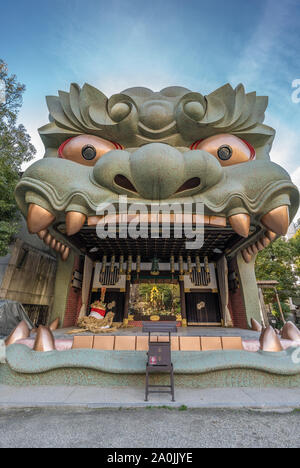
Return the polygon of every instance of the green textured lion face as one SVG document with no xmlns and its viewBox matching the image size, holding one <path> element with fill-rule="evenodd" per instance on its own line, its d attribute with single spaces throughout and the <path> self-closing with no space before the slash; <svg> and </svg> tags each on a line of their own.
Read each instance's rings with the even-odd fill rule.
<svg viewBox="0 0 300 468">
<path fill-rule="evenodd" d="M 228 222 L 242 237 L 248 235 L 250 225 L 266 227 L 278 234 L 283 234 L 298 207 L 298 192 L 287 173 L 278 165 L 270 162 L 269 154 L 275 133 L 273 129 L 263 124 L 267 98 L 251 93 L 246 94 L 241 84 L 235 90 L 228 84 L 205 96 L 181 87 L 170 87 L 156 93 L 146 88 L 132 88 L 108 98 L 98 90 L 86 84 L 82 89 L 72 83 L 69 93 L 59 91 L 59 97 L 47 97 L 51 122 L 39 130 L 46 149 L 45 157 L 31 166 L 24 174 L 16 190 L 16 196 L 21 209 L 26 217 L 29 206 L 39 206 L 52 215 L 40 223 L 32 209 L 30 213 L 30 231 L 36 232 L 42 231 L 52 223 L 64 222 L 66 213 L 78 213 L 81 220 L 95 216 L 97 208 L 103 202 L 117 203 L 119 195 L 127 195 L 130 201 L 149 203 L 158 200 L 183 203 L 187 201 L 204 203 L 206 216 L 218 217 L 224 227 Z"/>
</svg>

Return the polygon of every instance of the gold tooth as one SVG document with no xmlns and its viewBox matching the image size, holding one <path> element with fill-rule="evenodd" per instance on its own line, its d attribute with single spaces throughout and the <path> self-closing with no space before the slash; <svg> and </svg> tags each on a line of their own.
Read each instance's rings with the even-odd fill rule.
<svg viewBox="0 0 300 468">
<path fill-rule="evenodd" d="M 34 351 L 42 352 L 46 352 L 50 351 L 55 350 L 55 342 L 54 337 L 50 329 L 47 327 L 40 325 L 37 331 L 37 332 L 33 348 Z"/>
<path fill-rule="evenodd" d="M 234 231 L 238 233 L 240 236 L 244 237 L 248 237 L 249 233 L 250 225 L 250 216 L 247 214 L 237 214 L 229 217 L 229 222 Z"/>
<path fill-rule="evenodd" d="M 245 262 L 248 263 L 251 261 L 252 255 L 250 255 L 248 251 L 245 249 L 242 250 L 242 255 Z"/>
<path fill-rule="evenodd" d="M 57 241 L 55 248 L 56 251 L 59 252 L 60 252 L 61 246 L 61 242 Z"/>
<path fill-rule="evenodd" d="M 271 231 L 267 231 L 266 234 L 266 236 L 270 239 L 271 243 L 273 241 L 277 238 L 277 234 Z"/>
<path fill-rule="evenodd" d="M 258 321 L 253 318 L 251 318 L 251 329 L 254 331 L 261 332 L 262 330 L 262 326 Z"/>
<path fill-rule="evenodd" d="M 289 321 L 284 324 L 284 325 L 281 332 L 283 340 L 284 339 L 286 339 L 294 341 L 299 341 L 300 339 L 300 331 L 293 322 Z"/>
<path fill-rule="evenodd" d="M 69 247 L 66 247 L 61 255 L 62 260 L 65 261 L 66 261 L 69 255 L 70 251 Z"/>
<path fill-rule="evenodd" d="M 265 247 L 266 247 L 271 243 L 270 239 L 265 236 L 262 238 L 261 237 L 261 241 L 264 246 Z"/>
<path fill-rule="evenodd" d="M 47 234 L 46 235 L 44 239 L 43 239 L 45 244 L 49 246 L 52 240 L 52 237 L 50 233 L 49 233 Z"/>
<path fill-rule="evenodd" d="M 260 251 L 261 251 L 265 248 L 261 240 L 257 240 L 256 242 L 256 246 L 259 252 Z"/>
<path fill-rule="evenodd" d="M 57 242 L 55 238 L 53 238 L 50 245 L 52 249 L 55 249 L 56 245 Z"/>
<path fill-rule="evenodd" d="M 279 338 L 274 329 L 270 326 L 269 326 L 263 330 L 260 339 L 260 348 L 262 351 L 271 352 L 278 352 L 283 351 L 283 347 L 282 346 Z"/>
<path fill-rule="evenodd" d="M 258 252 L 258 249 L 255 244 L 252 244 L 250 247 L 250 248 L 252 251 L 255 256 Z"/>
<path fill-rule="evenodd" d="M 44 230 L 42 230 L 37 233 L 38 237 L 42 240 L 44 239 L 48 232 L 46 229 Z"/>
<path fill-rule="evenodd" d="M 27 338 L 30 334 L 30 330 L 27 324 L 23 319 L 10 334 L 6 339 L 5 341 L 5 345 L 8 346 L 12 344 L 13 344 L 19 340 Z"/>
<path fill-rule="evenodd" d="M 58 328 L 59 324 L 59 318 L 57 318 L 50 324 L 49 328 L 51 331 L 55 331 Z"/>
<path fill-rule="evenodd" d="M 28 209 L 27 220 L 28 231 L 32 234 L 37 233 L 45 229 L 55 220 L 55 216 L 47 210 L 35 204 L 30 204 Z"/>
<path fill-rule="evenodd" d="M 289 225 L 289 212 L 288 207 L 284 205 L 279 207 L 272 210 L 261 218 L 261 223 L 273 232 L 279 235 L 285 235 L 288 229 Z"/>
<path fill-rule="evenodd" d="M 84 224 L 86 220 L 86 215 L 82 214 L 83 213 L 72 211 L 70 211 L 66 213 L 66 231 L 68 236 L 76 234 L 81 228 Z"/>
</svg>

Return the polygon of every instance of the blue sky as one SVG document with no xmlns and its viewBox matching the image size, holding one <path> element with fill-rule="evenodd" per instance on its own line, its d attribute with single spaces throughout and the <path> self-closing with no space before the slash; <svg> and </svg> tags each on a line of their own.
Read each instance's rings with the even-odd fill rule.
<svg viewBox="0 0 300 468">
<path fill-rule="evenodd" d="M 300 186 L 300 105 L 292 102 L 292 81 L 300 78 L 300 0 L 197 0 L 109 0 L 46 0 L 42 2 L 33 0 L 18 1 L 1 4 L 0 55 L 8 64 L 10 72 L 15 73 L 27 87 L 20 119 L 27 128 L 38 151 L 38 158 L 44 154 L 36 129 L 47 122 L 46 94 L 56 94 L 58 89 L 68 90 L 69 82 L 90 83 L 109 95 L 131 86 L 142 85 L 157 90 L 170 85 L 181 85 L 205 94 L 228 82 L 235 86 L 241 81 L 247 90 L 270 96 L 270 103 L 265 122 L 276 128 L 277 134 L 271 155 L 273 160 L 284 166 L 290 173 L 295 182 Z"/>
</svg>

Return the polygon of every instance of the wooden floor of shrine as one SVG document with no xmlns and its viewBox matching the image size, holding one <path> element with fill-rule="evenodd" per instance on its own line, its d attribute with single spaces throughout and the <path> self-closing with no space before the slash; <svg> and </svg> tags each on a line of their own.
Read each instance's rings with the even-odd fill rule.
<svg viewBox="0 0 300 468">
<path fill-rule="evenodd" d="M 213 336 L 221 337 L 232 336 L 240 336 L 244 340 L 254 340 L 259 339 L 260 333 L 250 330 L 235 328 L 211 327 L 199 326 L 188 326 L 186 327 L 177 327 L 177 336 L 202 336 L 206 337 Z M 129 327 L 127 328 L 120 328 L 113 332 L 103 333 L 98 334 L 98 336 L 105 335 L 113 335 L 117 336 L 121 335 L 126 336 L 135 336 L 148 335 L 142 332 L 142 327 Z M 69 334 L 68 335 L 68 331 L 77 329 L 76 327 L 70 328 L 59 329 L 54 332 L 55 339 L 63 339 L 70 338 L 73 336 Z M 89 332 L 85 332 L 81 335 L 93 335 L 93 333 Z M 165 335 L 162 333 L 158 333 L 158 335 Z M 80 329 L 78 329 L 78 334 L 80 334 Z"/>
</svg>

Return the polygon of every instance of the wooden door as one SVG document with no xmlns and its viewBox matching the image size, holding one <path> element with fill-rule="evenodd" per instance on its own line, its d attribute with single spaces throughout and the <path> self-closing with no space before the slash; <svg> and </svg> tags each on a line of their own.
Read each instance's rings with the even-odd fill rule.
<svg viewBox="0 0 300 468">
<path fill-rule="evenodd" d="M 193 292 L 186 294 L 186 307 L 187 321 L 188 325 L 197 325 L 214 326 L 221 325 L 221 317 L 219 303 L 218 293 L 206 292 Z"/>
</svg>

